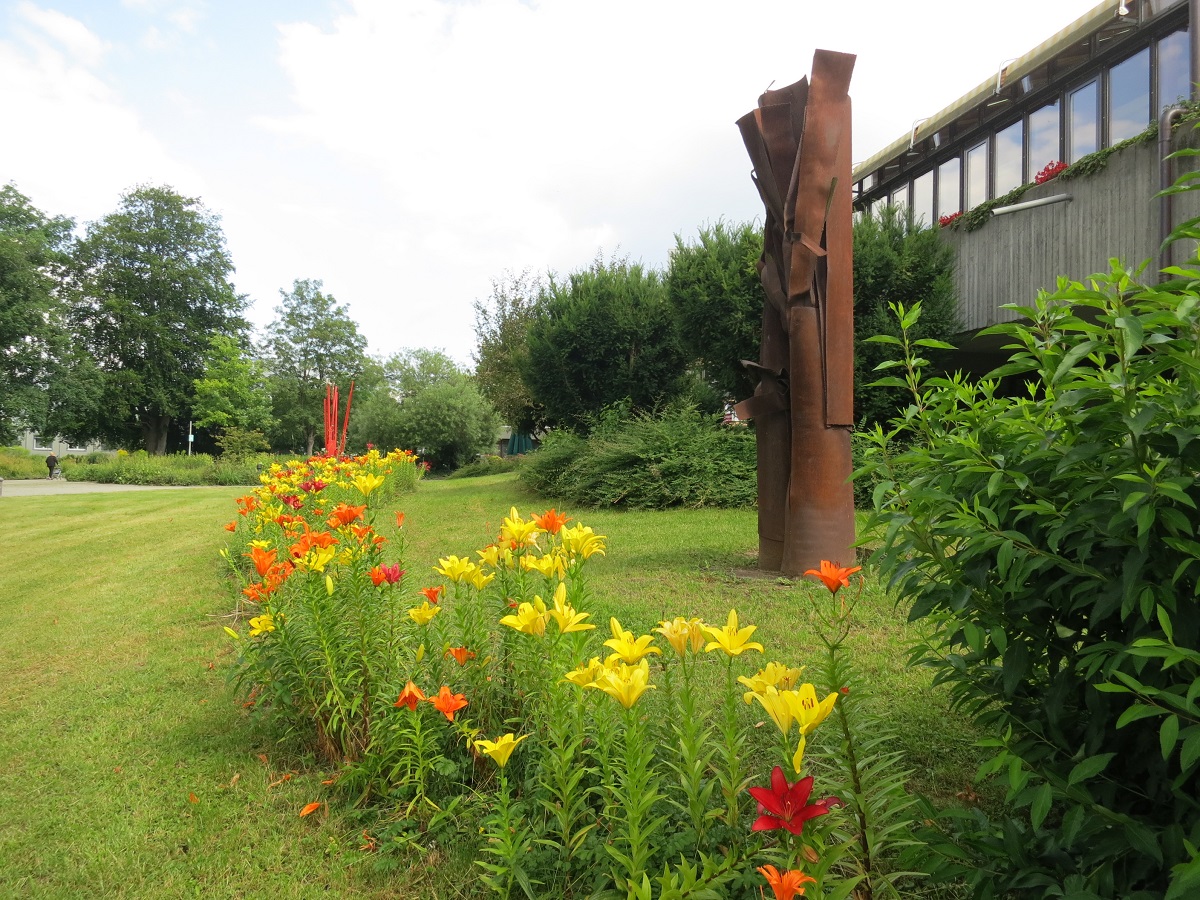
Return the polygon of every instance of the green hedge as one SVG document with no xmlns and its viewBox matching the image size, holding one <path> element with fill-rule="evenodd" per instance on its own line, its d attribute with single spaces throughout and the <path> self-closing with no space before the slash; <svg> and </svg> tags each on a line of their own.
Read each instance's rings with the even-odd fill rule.
<svg viewBox="0 0 1200 900">
<path fill-rule="evenodd" d="M 756 450 L 753 432 L 745 426 L 721 424 L 719 418 L 702 414 L 690 406 L 674 406 L 657 415 L 631 414 L 621 406 L 607 408 L 586 439 L 566 431 L 549 434 L 540 449 L 528 457 L 521 470 L 521 480 L 540 493 L 584 506 L 619 506 L 642 509 L 754 506 L 756 499 Z"/>
</svg>

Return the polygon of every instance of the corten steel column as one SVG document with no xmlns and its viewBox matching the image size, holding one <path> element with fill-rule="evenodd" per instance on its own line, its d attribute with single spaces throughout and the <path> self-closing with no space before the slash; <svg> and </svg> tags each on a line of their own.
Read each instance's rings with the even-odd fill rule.
<svg viewBox="0 0 1200 900">
<path fill-rule="evenodd" d="M 760 382 L 753 397 L 736 406 L 739 417 L 755 419 L 758 445 L 760 568 L 795 576 L 827 559 L 847 564 L 854 560 L 854 518 L 850 432 L 853 421 L 853 322 L 850 98 L 847 93 L 855 56 L 828 51 L 815 52 L 811 78 L 760 96 L 758 108 L 737 122 L 754 166 L 754 180 L 766 209 L 764 250 L 758 266 L 766 295 L 760 363 L 746 363 L 759 372 Z"/>
</svg>

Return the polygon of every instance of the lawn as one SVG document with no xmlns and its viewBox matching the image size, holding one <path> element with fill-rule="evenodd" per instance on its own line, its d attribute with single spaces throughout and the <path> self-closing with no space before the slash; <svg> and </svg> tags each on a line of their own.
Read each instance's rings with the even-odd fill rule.
<svg viewBox="0 0 1200 900">
<path fill-rule="evenodd" d="M 430 897 L 472 896 L 463 877 L 448 878 L 429 860 L 393 861 L 387 874 L 378 856 L 358 852 L 360 825 L 333 800 L 317 814 L 301 820 L 296 812 L 309 801 L 326 799 L 325 772 L 243 709 L 226 682 L 230 657 L 222 617 L 232 606 L 219 550 L 240 488 L 193 488 L 142 493 L 0 499 L 10 536 L 8 563 L 0 573 L 0 681 L 6 688 L 0 696 L 0 799 L 7 813 L 0 825 L 0 895 L 27 897 Z M 597 512 L 566 510 L 608 537 L 608 556 L 589 567 L 597 623 L 615 614 L 637 634 L 678 613 L 721 622 L 733 606 L 775 655 L 800 664 L 817 648 L 806 609 L 821 593 L 816 586 L 759 576 L 752 568 L 756 540 L 754 511 Z M 888 707 L 913 774 L 911 787 L 944 799 L 967 787 L 977 759 L 969 738 L 928 685 L 928 674 L 905 667 L 908 645 L 919 636 L 868 577 L 852 642 L 867 689 Z M 491 539 L 512 504 L 525 513 L 546 506 L 507 474 L 483 478 L 425 482 L 402 502 L 409 538 L 406 581 L 413 589 L 433 581 L 430 568 L 439 555 L 471 553 Z"/>
</svg>

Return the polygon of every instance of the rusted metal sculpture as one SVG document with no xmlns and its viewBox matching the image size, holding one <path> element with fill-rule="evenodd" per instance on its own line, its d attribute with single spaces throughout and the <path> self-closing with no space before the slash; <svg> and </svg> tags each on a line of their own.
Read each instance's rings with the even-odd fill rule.
<svg viewBox="0 0 1200 900">
<path fill-rule="evenodd" d="M 349 392 L 345 409 L 345 416 L 339 441 L 337 423 L 340 403 L 337 385 L 327 384 L 324 409 L 325 456 L 335 458 L 344 455 L 347 432 L 354 387 L 353 379 L 350 383 Z"/>
<path fill-rule="evenodd" d="M 758 266 L 766 297 L 759 363 L 742 361 L 761 376 L 754 396 L 736 406 L 738 417 L 755 420 L 758 446 L 759 568 L 796 576 L 825 559 L 849 565 L 854 558 L 854 517 L 850 432 L 853 421 L 853 324 L 850 82 L 855 56 L 818 49 L 814 56 L 811 78 L 761 95 L 757 109 L 737 121 L 754 168 L 754 180 L 766 210 L 764 250 Z"/>
</svg>

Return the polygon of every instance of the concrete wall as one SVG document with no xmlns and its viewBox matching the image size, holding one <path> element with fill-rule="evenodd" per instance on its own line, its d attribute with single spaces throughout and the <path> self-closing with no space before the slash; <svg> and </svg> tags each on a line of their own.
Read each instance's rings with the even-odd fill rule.
<svg viewBox="0 0 1200 900">
<path fill-rule="evenodd" d="M 1110 155 L 1106 169 L 1088 176 L 1050 182 L 1030 189 L 1019 202 L 1069 193 L 1073 200 L 995 217 L 973 232 L 943 228 L 942 237 L 955 248 L 957 256 L 956 284 L 964 327 L 971 331 L 1017 317 L 999 307 L 1006 302 L 1031 305 L 1039 289 L 1053 290 L 1060 275 L 1081 282 L 1093 273 L 1109 271 L 1108 259 L 1118 257 L 1131 269 L 1150 258 L 1150 268 L 1155 271 L 1159 240 L 1159 210 L 1162 200 L 1154 197 L 1159 188 L 1159 153 L 1157 142 L 1130 147 Z M 1200 215 L 1200 191 L 1174 197 L 1174 223 Z M 1187 123 L 1176 134 L 1176 147 L 1185 141 L 1195 145 L 1197 135 Z M 1197 156 L 1175 160 L 1176 173 L 1196 166 Z M 1184 261 L 1186 252 L 1177 247 L 1175 261 Z"/>
</svg>

